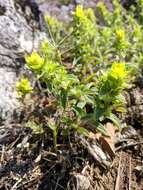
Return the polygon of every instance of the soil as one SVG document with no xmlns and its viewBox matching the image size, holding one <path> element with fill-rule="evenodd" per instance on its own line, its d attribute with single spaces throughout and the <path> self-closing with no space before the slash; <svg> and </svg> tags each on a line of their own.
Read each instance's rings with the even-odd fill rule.
<svg viewBox="0 0 143 190">
<path fill-rule="evenodd" d="M 143 159 L 143 145 L 141 144 L 134 146 L 118 151 L 112 165 L 110 169 L 105 170 L 100 166 L 95 161 L 80 144 L 77 144 L 77 142 L 71 142 L 67 145 L 59 144 L 58 152 L 56 154 L 51 150 L 50 141 L 46 143 L 42 137 L 30 137 L 30 134 L 27 134 L 27 136 L 23 137 L 18 136 L 15 140 L 9 144 L 3 145 L 2 144 L 0 156 L 1 160 L 0 175 L 0 189 L 3 190 L 13 189 L 26 190 L 50 190 L 75 189 L 74 185 L 76 186 L 72 180 L 73 176 L 80 174 L 84 175 L 88 179 L 90 183 L 89 190 L 122 190 L 126 189 L 141 190 L 143 189 L 143 171 L 135 169 L 138 167 L 142 167 Z M 139 142 L 143 142 L 143 138 L 141 136 L 138 140 Z M 23 145 L 21 147 L 18 145 L 22 141 Z M 27 141 L 30 143 L 29 148 L 26 142 Z"/>
</svg>

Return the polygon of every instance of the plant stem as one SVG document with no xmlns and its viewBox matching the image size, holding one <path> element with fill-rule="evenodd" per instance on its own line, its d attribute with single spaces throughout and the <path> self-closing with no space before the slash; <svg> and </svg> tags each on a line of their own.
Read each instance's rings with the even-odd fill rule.
<svg viewBox="0 0 143 190">
<path fill-rule="evenodd" d="M 54 149 L 56 153 L 57 151 L 57 131 L 56 128 L 53 132 L 53 139 Z"/>
</svg>

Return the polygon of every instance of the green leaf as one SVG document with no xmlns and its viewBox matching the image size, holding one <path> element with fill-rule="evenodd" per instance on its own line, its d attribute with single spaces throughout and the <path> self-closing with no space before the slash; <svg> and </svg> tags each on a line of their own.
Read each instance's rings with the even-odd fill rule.
<svg viewBox="0 0 143 190">
<path fill-rule="evenodd" d="M 93 121 L 93 113 L 89 113 L 89 114 L 84 115 L 82 118 L 83 121 L 90 122 L 92 119 Z"/>
<path fill-rule="evenodd" d="M 77 130 L 77 132 L 81 135 L 88 137 L 89 137 L 89 131 L 86 129 L 82 127 L 78 127 Z"/>
<path fill-rule="evenodd" d="M 68 92 L 66 90 L 62 89 L 61 92 L 61 97 L 60 95 L 61 103 L 62 107 L 65 109 L 67 104 L 68 96 Z"/>
<path fill-rule="evenodd" d="M 48 126 L 52 131 L 56 131 L 57 127 L 56 125 L 50 124 L 48 122 Z"/>
<path fill-rule="evenodd" d="M 118 112 L 125 113 L 128 111 L 122 106 L 120 106 L 116 108 L 117 113 Z"/>
<path fill-rule="evenodd" d="M 106 135 L 106 130 L 104 126 L 99 122 L 95 119 L 93 114 L 88 114 L 81 119 L 84 121 L 88 124 L 94 129 L 96 129 L 102 133 L 102 134 Z"/>
<path fill-rule="evenodd" d="M 43 127 L 42 124 L 38 124 L 34 121 L 33 120 L 29 120 L 25 125 L 25 127 L 31 128 L 34 135 L 35 134 L 40 134 L 44 133 Z"/>
<path fill-rule="evenodd" d="M 121 127 L 121 123 L 119 118 L 114 114 L 110 113 L 110 115 L 106 117 L 106 118 L 110 120 L 117 126 L 120 131 Z"/>
<path fill-rule="evenodd" d="M 79 107 L 75 106 L 73 106 L 73 111 L 75 111 L 77 115 L 80 115 L 78 116 L 83 117 L 85 114 L 85 110 Z"/>
<path fill-rule="evenodd" d="M 105 109 L 97 107 L 95 110 L 95 117 L 97 121 L 98 119 L 99 121 L 100 117 L 104 116 Z"/>
<path fill-rule="evenodd" d="M 106 135 L 107 132 L 104 126 L 99 122 L 93 120 L 90 124 L 91 126 L 95 128 L 100 132 L 105 135 Z"/>
<path fill-rule="evenodd" d="M 77 107 L 83 109 L 85 107 L 86 103 L 87 102 L 81 101 L 79 103 L 78 101 Z"/>
<path fill-rule="evenodd" d="M 56 131 L 58 126 L 56 124 L 54 118 L 49 118 L 48 121 L 47 125 L 52 131 Z"/>
</svg>

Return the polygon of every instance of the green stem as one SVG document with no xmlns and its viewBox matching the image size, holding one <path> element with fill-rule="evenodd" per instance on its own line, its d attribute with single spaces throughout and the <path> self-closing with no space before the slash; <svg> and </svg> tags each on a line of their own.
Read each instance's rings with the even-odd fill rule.
<svg viewBox="0 0 143 190">
<path fill-rule="evenodd" d="M 53 141 L 55 152 L 57 152 L 57 130 L 54 130 L 53 133 Z"/>
</svg>

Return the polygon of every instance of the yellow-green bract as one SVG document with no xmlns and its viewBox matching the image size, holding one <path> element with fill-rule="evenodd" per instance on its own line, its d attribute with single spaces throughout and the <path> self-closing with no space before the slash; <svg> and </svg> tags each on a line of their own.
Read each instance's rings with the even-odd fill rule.
<svg viewBox="0 0 143 190">
<path fill-rule="evenodd" d="M 22 78 L 21 80 L 16 83 L 16 88 L 19 96 L 23 96 L 27 94 L 27 93 L 31 93 L 33 89 L 32 88 L 28 79 L 26 78 Z"/>
<path fill-rule="evenodd" d="M 41 68 L 42 68 L 44 64 L 44 60 L 38 53 L 34 52 L 29 56 L 28 56 L 25 58 L 27 63 L 27 65 L 30 69 L 34 71 L 39 72 Z"/>
</svg>

